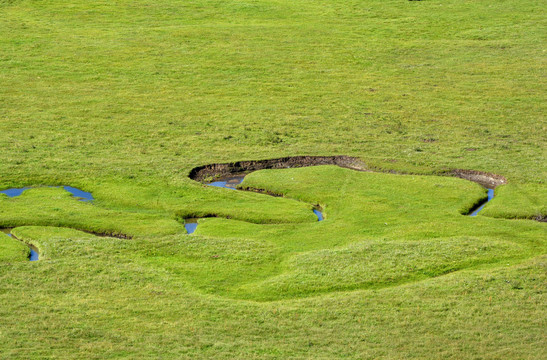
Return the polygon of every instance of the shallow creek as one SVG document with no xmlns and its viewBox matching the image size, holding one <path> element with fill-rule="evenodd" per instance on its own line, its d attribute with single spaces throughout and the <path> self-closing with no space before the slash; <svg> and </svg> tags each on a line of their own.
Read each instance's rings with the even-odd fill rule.
<svg viewBox="0 0 547 360">
<path fill-rule="evenodd" d="M 242 174 L 234 174 L 216 179 L 214 182 L 205 183 L 206 185 L 234 190 L 239 190 L 236 185 L 240 184 L 248 173 L 244 173 Z M 198 225 L 197 223 L 198 219 L 194 218 L 190 219 L 185 219 L 185 227 L 188 233 L 189 234 L 193 233 L 196 229 Z M 312 211 L 317 217 L 319 222 L 325 219 L 321 211 L 317 207 Z"/>
<path fill-rule="evenodd" d="M 240 174 L 218 179 L 215 181 L 210 183 L 206 183 L 206 185 L 225 188 L 234 190 L 238 190 L 237 185 L 241 183 L 247 174 Z M 319 209 L 316 208 L 312 210 L 317 217 L 319 222 L 324 219 L 323 215 Z"/>
<path fill-rule="evenodd" d="M 247 173 L 243 174 L 233 174 L 229 176 L 222 177 L 213 182 L 205 183 L 207 185 L 211 186 L 220 187 L 233 190 L 238 190 L 236 186 L 242 182 Z M 484 206 L 494 198 L 494 189 L 487 188 L 488 192 L 487 198 L 482 202 L 475 207 L 468 215 L 472 217 L 476 216 L 484 207 Z M 198 225 L 198 218 L 185 219 L 185 227 L 188 233 L 189 234 L 193 233 L 196 229 Z M 314 214 L 316 215 L 319 221 L 324 220 L 323 213 L 317 208 L 313 210 Z"/>
<path fill-rule="evenodd" d="M 494 189 L 487 189 L 488 191 L 488 196 L 486 200 L 478 205 L 469 215 L 470 216 L 476 216 L 484 207 L 484 206 L 494 198 Z"/>
<path fill-rule="evenodd" d="M 33 245 L 26 243 L 24 244 L 29 247 L 30 251 L 29 260 L 31 261 L 35 261 L 39 260 L 39 252 L 37 248 Z M 11 233 L 12 228 L 9 228 L 5 229 L 1 229 L 2 232 L 7 234 L 9 236 L 19 241 L 21 241 L 21 240 L 17 238 L 12 234 Z"/>
<path fill-rule="evenodd" d="M 76 198 L 81 201 L 91 201 L 94 199 L 91 193 L 84 191 L 74 187 L 68 186 L 63 186 L 61 187 L 65 190 L 72 194 L 72 196 Z M 25 190 L 31 189 L 34 187 L 24 187 L 22 188 L 13 188 L 2 190 L 0 192 L 5 194 L 9 197 L 16 197 L 21 195 Z M 62 186 L 48 186 L 49 187 L 60 187 Z"/>
<path fill-rule="evenodd" d="M 91 193 L 84 191 L 74 187 L 68 186 L 62 186 L 62 188 L 72 194 L 72 196 L 76 198 L 81 201 L 91 201 L 94 199 Z M 9 197 L 16 197 L 21 195 L 25 190 L 31 189 L 34 187 L 24 187 L 22 188 L 11 188 L 0 191 L 0 193 L 6 194 Z M 25 243 L 30 248 L 30 252 L 29 261 L 35 261 L 39 260 L 39 252 L 37 248 L 33 245 Z M 20 241 L 22 240 L 16 238 L 11 232 L 12 229 L 6 229 L 0 230 L 5 233 L 9 236 Z M 61 187 L 59 186 L 50 186 L 53 187 Z"/>
<path fill-rule="evenodd" d="M 227 176 L 221 177 L 212 182 L 206 183 L 206 185 L 224 188 L 234 190 L 238 190 L 237 185 L 241 183 L 245 177 L 249 172 L 245 173 L 238 173 Z M 94 199 L 91 193 L 69 186 L 62 186 L 62 188 L 70 193 L 76 198 L 81 201 L 91 201 Z M 488 196 L 486 200 L 473 209 L 469 216 L 475 216 L 483 209 L 486 204 L 494 198 L 494 189 L 488 189 Z M 5 194 L 9 197 L 16 197 L 21 195 L 24 191 L 33 188 L 31 187 L 24 187 L 22 188 L 13 188 L 2 190 L 0 192 Z M 194 233 L 198 225 L 198 218 L 187 218 L 184 225 L 188 234 Z M 34 246 L 28 245 L 31 249 L 31 255 L 30 260 L 33 261 L 38 260 L 39 255 L 37 250 Z M 321 211 L 317 207 L 312 211 L 317 217 L 319 222 L 325 219 Z M 10 229 L 2 230 L 10 236 L 14 237 L 9 231 Z"/>
</svg>

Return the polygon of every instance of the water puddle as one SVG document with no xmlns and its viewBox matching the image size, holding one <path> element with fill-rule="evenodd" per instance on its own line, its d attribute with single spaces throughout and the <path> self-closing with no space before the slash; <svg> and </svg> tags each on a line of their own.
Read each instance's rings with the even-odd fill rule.
<svg viewBox="0 0 547 360">
<path fill-rule="evenodd" d="M 69 186 L 63 186 L 63 189 L 74 195 L 72 196 L 78 198 L 78 200 L 83 201 L 90 201 L 95 200 L 90 192 L 86 192 L 82 190 Z"/>
<path fill-rule="evenodd" d="M 185 223 L 184 225 L 187 232 L 189 234 L 193 233 L 196 229 L 198 225 L 197 221 L 199 220 L 196 218 L 187 218 L 189 219 L 185 219 Z"/>
<path fill-rule="evenodd" d="M 317 216 L 318 220 L 318 221 L 322 221 L 324 219 L 323 215 L 321 211 L 317 209 L 313 209 L 314 214 Z"/>
<path fill-rule="evenodd" d="M 62 188 L 72 194 L 72 196 L 76 198 L 81 201 L 90 201 L 94 200 L 94 199 L 91 193 L 69 186 L 62 186 Z M 15 197 L 19 196 L 26 190 L 31 189 L 31 187 L 24 187 L 22 188 L 12 188 L 0 191 L 0 193 L 4 193 L 9 197 Z"/>
<path fill-rule="evenodd" d="M 5 194 L 9 197 L 14 197 L 19 196 L 26 190 L 31 188 L 29 187 L 25 187 L 21 188 L 12 188 L 0 191 L 0 193 L 4 193 Z"/>
<path fill-rule="evenodd" d="M 488 198 L 482 203 L 473 211 L 468 215 L 471 216 L 477 216 L 478 213 L 483 209 L 486 204 L 494 198 L 494 190 L 492 189 L 488 189 Z"/>
<path fill-rule="evenodd" d="M 38 261 L 39 259 L 39 253 L 37 248 L 33 245 L 25 243 L 29 248 L 30 250 L 29 260 L 32 261 Z M 1 229 L 2 232 L 7 234 L 9 236 L 19 241 L 22 241 L 18 239 L 12 234 L 11 233 L 11 229 Z"/>
<path fill-rule="evenodd" d="M 237 190 L 237 185 L 241 183 L 246 175 L 247 174 L 238 174 L 218 179 L 216 181 L 208 183 L 206 185 L 225 188 L 235 190 Z"/>
</svg>

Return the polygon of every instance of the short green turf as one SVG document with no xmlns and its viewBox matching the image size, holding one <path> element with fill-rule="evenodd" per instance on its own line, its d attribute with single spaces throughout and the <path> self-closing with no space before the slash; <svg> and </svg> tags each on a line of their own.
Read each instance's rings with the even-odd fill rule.
<svg viewBox="0 0 547 360">
<path fill-rule="evenodd" d="M 106 359 L 543 359 L 546 352 L 547 228 L 536 220 L 547 216 L 547 141 L 545 67 L 546 20 L 542 1 L 370 0 L 355 1 L 261 0 L 118 1 L 0 0 L 0 189 L 34 186 L 15 199 L 0 193 L 0 228 L 10 228 L 16 239 L 0 232 L 0 359 Z M 375 174 L 329 166 L 258 171 L 247 176 L 241 186 L 265 189 L 282 197 L 205 186 L 188 178 L 189 171 L 198 165 L 299 155 L 347 155 L 361 158 Z M 486 195 L 486 189 L 465 180 L 436 175 L 455 169 L 471 169 L 503 175 L 507 180 L 476 218 L 464 215 Z M 93 193 L 93 203 L 78 201 L 57 185 L 74 186 Z M 201 217 L 196 233 L 187 235 L 183 223 L 189 217 Z M 29 263 L 27 242 L 38 247 L 41 260 Z M 318 222 L 311 209 L 321 207 L 326 220 Z"/>
<path fill-rule="evenodd" d="M 28 259 L 30 251 L 28 247 L 21 242 L 3 233 L 0 233 L 0 260 L 2 264 L 7 263 L 24 261 Z"/>
</svg>

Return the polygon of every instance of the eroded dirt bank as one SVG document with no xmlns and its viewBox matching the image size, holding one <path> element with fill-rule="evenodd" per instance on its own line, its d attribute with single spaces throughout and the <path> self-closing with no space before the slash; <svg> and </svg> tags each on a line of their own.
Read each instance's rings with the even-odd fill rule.
<svg viewBox="0 0 547 360">
<path fill-rule="evenodd" d="M 208 179 L 228 176 L 233 174 L 253 172 L 257 170 L 268 169 L 294 168 L 323 165 L 335 165 L 341 167 L 360 171 L 385 172 L 377 169 L 371 170 L 360 158 L 342 155 L 335 156 L 302 156 L 286 157 L 273 159 L 241 161 L 229 163 L 218 163 L 205 165 L 193 168 L 189 174 L 190 178 L 197 181 L 202 181 Z M 460 178 L 475 182 L 487 188 L 493 189 L 508 182 L 503 176 L 491 173 L 472 170 L 455 169 L 437 174 L 443 176 L 451 176 Z M 395 173 L 392 171 L 384 171 L 388 173 Z"/>
<path fill-rule="evenodd" d="M 295 168 L 322 165 L 335 165 L 346 168 L 362 171 L 369 171 L 365 163 L 359 159 L 354 157 L 346 156 L 300 156 L 261 160 L 241 161 L 230 163 L 221 163 L 205 165 L 197 167 L 191 170 L 189 176 L 192 180 L 201 181 L 208 178 L 222 177 L 232 174 L 250 172 L 258 170 L 269 169 Z"/>
<path fill-rule="evenodd" d="M 493 189 L 500 185 L 508 183 L 507 182 L 506 178 L 500 175 L 484 172 L 472 170 L 454 169 L 448 175 L 460 178 L 475 182 L 487 188 Z"/>
</svg>

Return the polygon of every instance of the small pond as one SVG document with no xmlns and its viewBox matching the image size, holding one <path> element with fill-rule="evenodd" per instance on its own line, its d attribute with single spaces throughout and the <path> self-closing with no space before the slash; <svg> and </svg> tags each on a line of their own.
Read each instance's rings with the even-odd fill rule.
<svg viewBox="0 0 547 360">
<path fill-rule="evenodd" d="M 198 225 L 197 221 L 199 220 L 196 218 L 187 218 L 189 219 L 185 219 L 185 225 L 184 223 L 185 229 L 186 229 L 188 234 L 194 233 Z"/>
</svg>

